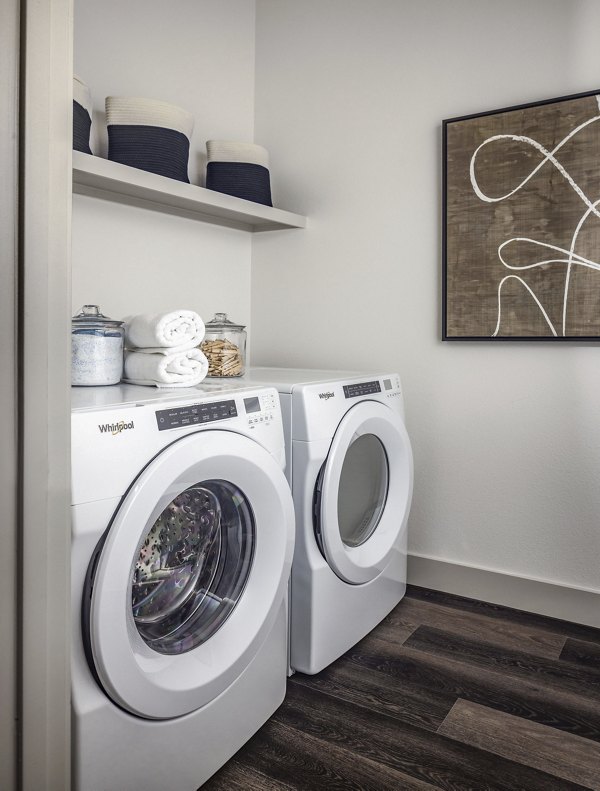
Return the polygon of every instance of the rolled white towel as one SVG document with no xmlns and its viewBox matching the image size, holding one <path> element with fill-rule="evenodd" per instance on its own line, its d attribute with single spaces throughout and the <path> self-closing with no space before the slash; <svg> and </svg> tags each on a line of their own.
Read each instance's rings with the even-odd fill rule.
<svg viewBox="0 0 600 791">
<path fill-rule="evenodd" d="M 204 337 L 205 325 L 201 318 L 196 312 L 189 310 L 177 310 L 171 312 L 156 314 L 142 314 L 125 318 L 125 346 L 136 351 L 141 351 L 145 353 L 155 353 L 170 354 L 187 350 L 199 346 Z"/>
<path fill-rule="evenodd" d="M 165 350 L 155 354 L 137 351 L 126 351 L 124 357 L 124 382 L 141 385 L 153 385 L 160 388 L 170 387 L 193 387 L 199 384 L 206 376 L 208 371 L 208 362 L 204 354 L 198 349 L 194 348 L 179 352 L 166 353 Z"/>
</svg>

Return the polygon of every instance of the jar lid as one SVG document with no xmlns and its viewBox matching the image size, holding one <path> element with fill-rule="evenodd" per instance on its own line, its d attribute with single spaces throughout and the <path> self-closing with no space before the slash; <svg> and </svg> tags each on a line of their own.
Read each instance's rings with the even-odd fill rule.
<svg viewBox="0 0 600 791">
<path fill-rule="evenodd" d="M 207 322 L 205 326 L 207 331 L 216 330 L 235 330 L 239 331 L 244 330 L 246 325 L 237 324 L 229 320 L 226 313 L 216 313 L 214 317 L 211 321 Z"/>
<path fill-rule="evenodd" d="M 72 323 L 74 326 L 89 327 L 121 327 L 125 322 L 111 319 L 100 312 L 99 306 L 95 305 L 84 305 L 79 313 L 72 317 Z"/>
</svg>

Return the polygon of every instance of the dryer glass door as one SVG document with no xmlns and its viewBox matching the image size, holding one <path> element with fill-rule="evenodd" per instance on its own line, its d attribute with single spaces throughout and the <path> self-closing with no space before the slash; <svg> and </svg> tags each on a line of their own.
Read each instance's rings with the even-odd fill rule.
<svg viewBox="0 0 600 791">
<path fill-rule="evenodd" d="M 398 551 L 401 534 L 405 528 L 412 495 L 413 466 L 411 445 L 403 422 L 396 412 L 377 401 L 363 401 L 350 409 L 339 424 L 326 459 L 319 474 L 315 495 L 315 532 L 321 552 L 335 573 L 347 583 L 362 584 L 378 576 L 388 563 L 393 552 Z"/>
<path fill-rule="evenodd" d="M 338 513 L 339 531 L 343 544 L 347 547 L 356 547 L 365 543 L 373 533 L 379 523 L 386 504 L 389 484 L 389 465 L 385 446 L 375 434 L 357 434 L 353 438 L 346 452 L 341 471 L 338 492 Z"/>
<path fill-rule="evenodd" d="M 293 554 L 294 530 L 293 503 L 283 471 L 267 450 L 246 436 L 224 430 L 205 430 L 182 438 L 165 448 L 138 476 L 123 499 L 90 564 L 84 607 L 84 640 L 88 646 L 88 657 L 103 689 L 116 704 L 138 716 L 157 719 L 177 717 L 205 705 L 224 691 L 249 665 L 272 626 L 283 603 Z"/>
</svg>

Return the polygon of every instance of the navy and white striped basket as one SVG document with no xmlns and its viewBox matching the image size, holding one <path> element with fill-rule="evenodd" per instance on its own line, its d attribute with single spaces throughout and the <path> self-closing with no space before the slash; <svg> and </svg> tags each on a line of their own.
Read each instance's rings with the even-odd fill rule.
<svg viewBox="0 0 600 791">
<path fill-rule="evenodd" d="M 108 96 L 105 101 L 109 145 L 107 158 L 117 162 L 181 181 L 189 183 L 188 166 L 190 140 L 194 124 L 193 116 L 185 110 L 161 101 L 134 97 Z"/>
<path fill-rule="evenodd" d="M 221 192 L 268 206 L 272 206 L 269 165 L 269 156 L 266 149 L 256 144 L 217 140 L 206 141 L 207 155 L 206 188 Z"/>
<path fill-rule="evenodd" d="M 92 103 L 90 91 L 87 85 L 79 77 L 73 76 L 73 149 L 79 151 L 90 154 L 92 153 L 90 146 L 90 137 L 92 110 Z"/>
</svg>

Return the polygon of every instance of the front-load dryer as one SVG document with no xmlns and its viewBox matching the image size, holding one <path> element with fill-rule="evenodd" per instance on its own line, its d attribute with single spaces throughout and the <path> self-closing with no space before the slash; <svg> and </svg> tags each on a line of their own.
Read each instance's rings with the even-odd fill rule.
<svg viewBox="0 0 600 791">
<path fill-rule="evenodd" d="M 375 627 L 405 595 L 406 583 L 407 523 L 413 488 L 413 460 L 410 440 L 405 427 L 402 391 L 399 374 L 366 374 L 334 371 L 252 368 L 245 377 L 247 384 L 269 383 L 279 390 L 288 457 L 287 474 L 293 493 L 296 518 L 296 543 L 291 582 L 290 661 L 291 669 L 314 675 L 343 654 Z"/>
<path fill-rule="evenodd" d="M 73 785 L 80 791 L 193 791 L 222 766 L 280 705 L 285 693 L 287 669 L 287 588 L 294 543 L 293 503 L 284 473 L 284 446 L 279 402 L 274 388 L 228 387 L 167 391 L 123 385 L 75 390 L 72 417 L 72 620 Z"/>
</svg>

